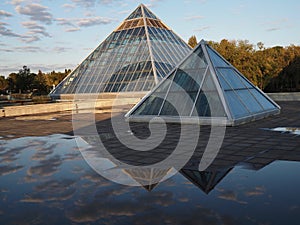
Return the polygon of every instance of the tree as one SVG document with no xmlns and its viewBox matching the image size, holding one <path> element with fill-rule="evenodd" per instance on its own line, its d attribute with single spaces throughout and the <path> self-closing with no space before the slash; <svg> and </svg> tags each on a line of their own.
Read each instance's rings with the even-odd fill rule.
<svg viewBox="0 0 300 225">
<path fill-rule="evenodd" d="M 45 95 L 49 93 L 50 89 L 47 85 L 45 75 L 41 70 L 39 70 L 37 75 L 35 77 L 34 81 L 34 85 L 35 93 L 39 95 Z"/>
<path fill-rule="evenodd" d="M 17 81 L 17 77 L 18 77 L 17 73 L 13 73 L 9 74 L 9 75 L 7 79 L 9 88 L 9 92 L 12 93 L 18 92 L 17 91 L 17 84 L 16 86 Z"/>
<path fill-rule="evenodd" d="M 30 72 L 30 68 L 26 67 L 28 66 L 23 66 L 23 68 L 19 70 L 19 72 L 17 75 L 16 84 L 16 88 L 19 92 L 20 93 L 32 92 L 34 88 L 34 81 L 36 74 Z"/>
<path fill-rule="evenodd" d="M 278 76 L 272 78 L 266 88 L 266 91 L 271 92 L 285 92 L 296 91 L 300 91 L 300 55 L 293 60 L 293 61 L 289 63 L 289 65 L 282 69 Z"/>
<path fill-rule="evenodd" d="M 188 45 L 193 48 L 197 45 L 197 40 L 195 35 L 194 35 L 190 37 L 188 41 Z"/>
<path fill-rule="evenodd" d="M 71 73 L 71 70 L 66 68 L 64 72 L 57 72 L 53 71 L 49 73 L 46 74 L 46 82 L 48 87 L 52 88 L 54 84 L 54 86 L 55 86 L 59 84 L 67 75 Z"/>
<path fill-rule="evenodd" d="M 6 80 L 4 76 L 0 76 L 0 92 L 4 92 L 8 87 L 8 81 Z"/>
<path fill-rule="evenodd" d="M 259 50 L 263 50 L 264 48 L 264 43 L 260 42 L 259 43 L 258 41 L 257 46 L 259 49 Z"/>
</svg>

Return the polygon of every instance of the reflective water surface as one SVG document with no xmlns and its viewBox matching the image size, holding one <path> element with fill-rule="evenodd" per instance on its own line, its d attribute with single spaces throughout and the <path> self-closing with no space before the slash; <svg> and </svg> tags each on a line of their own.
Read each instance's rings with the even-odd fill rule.
<svg viewBox="0 0 300 225">
<path fill-rule="evenodd" d="M 274 131 L 278 132 L 285 133 L 285 132 L 297 135 L 300 135 L 300 128 L 294 127 L 275 127 L 277 128 L 268 129 L 266 130 Z"/>
<path fill-rule="evenodd" d="M 86 142 L 78 140 L 78 147 L 75 137 L 57 134 L 43 137 L 28 137 L 9 140 L 0 139 L 0 224 L 150 224 L 299 224 L 300 218 L 300 174 L 300 165 L 299 161 L 300 149 L 294 150 L 287 155 L 271 149 L 257 152 L 249 150 L 245 151 L 241 148 L 240 153 L 245 160 L 232 157 L 214 164 L 206 170 L 201 172 L 197 170 L 197 158 L 193 158 L 179 173 L 163 182 L 142 187 L 135 187 L 125 186 L 108 181 L 92 170 L 83 158 L 79 148 L 85 149 L 89 147 Z M 126 171 L 137 182 L 141 179 L 148 179 L 148 171 Z M 227 158 L 226 153 L 219 152 L 221 159 Z M 153 174 L 163 174 L 162 170 L 156 173 L 154 168 L 151 179 L 153 179 Z"/>
</svg>

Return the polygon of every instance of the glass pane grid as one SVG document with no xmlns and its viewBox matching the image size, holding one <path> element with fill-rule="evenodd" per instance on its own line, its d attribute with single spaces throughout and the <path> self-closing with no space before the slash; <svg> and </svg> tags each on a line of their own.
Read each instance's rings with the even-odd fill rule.
<svg viewBox="0 0 300 225">
<path fill-rule="evenodd" d="M 136 63 L 139 59 L 138 60 L 137 56 L 141 56 L 145 54 L 149 55 L 148 54 L 146 46 L 146 42 L 140 40 L 140 42 L 138 46 L 137 45 L 133 45 L 137 47 L 132 48 L 130 49 L 134 49 L 136 52 L 127 51 L 123 53 L 122 58 L 124 59 L 122 64 L 117 64 L 119 69 L 111 76 L 115 76 L 120 78 L 114 82 L 115 81 L 109 81 L 113 83 L 110 84 L 110 86 L 114 86 L 114 84 L 119 84 L 114 88 L 110 88 L 111 93 L 112 92 L 115 92 L 122 88 L 123 87 L 120 83 L 120 86 L 119 83 L 124 81 L 125 77 L 124 75 L 130 74 L 130 70 L 132 74 L 132 69 L 134 72 L 139 65 L 140 64 Z M 129 58 L 130 55 L 130 60 L 129 62 L 125 60 L 125 58 Z M 141 49 L 140 48 L 144 49 L 143 50 L 142 52 L 140 51 Z M 137 52 L 141 53 L 140 54 L 135 53 Z M 110 89 L 106 89 L 107 92 Z M 143 31 L 142 34 L 144 35 Z M 138 36 L 137 34 L 136 39 Z"/>
<path fill-rule="evenodd" d="M 114 91 L 122 91 L 149 90 L 154 87 L 155 81 L 152 68 L 145 67 L 142 72 L 138 68 L 141 62 L 153 61 L 158 75 L 158 77 L 165 77 L 169 72 L 191 48 L 168 28 L 149 10 L 145 6 L 141 5 L 136 10 L 127 17 L 125 21 L 98 46 L 62 83 L 57 86 L 53 93 L 63 94 L 88 93 L 97 93 L 105 91 L 113 92 Z M 143 16 L 145 16 L 148 23 L 149 35 L 153 53 L 153 57 L 149 59 L 149 47 L 147 41 Z M 130 81 L 134 84 L 129 85 Z"/>
</svg>

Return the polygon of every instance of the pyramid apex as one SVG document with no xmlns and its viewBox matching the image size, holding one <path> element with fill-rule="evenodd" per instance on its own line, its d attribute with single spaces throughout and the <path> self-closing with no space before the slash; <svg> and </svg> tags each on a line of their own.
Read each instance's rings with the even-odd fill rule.
<svg viewBox="0 0 300 225">
<path fill-rule="evenodd" d="M 142 3 L 140 4 L 136 7 L 136 9 L 124 20 L 137 19 L 135 18 L 140 18 L 144 17 L 158 20 L 158 17 L 152 12 Z"/>
<path fill-rule="evenodd" d="M 207 44 L 207 42 L 203 39 L 201 39 L 200 44 Z"/>
<path fill-rule="evenodd" d="M 143 3 L 140 3 L 138 7 L 146 7 L 147 8 Z"/>
</svg>

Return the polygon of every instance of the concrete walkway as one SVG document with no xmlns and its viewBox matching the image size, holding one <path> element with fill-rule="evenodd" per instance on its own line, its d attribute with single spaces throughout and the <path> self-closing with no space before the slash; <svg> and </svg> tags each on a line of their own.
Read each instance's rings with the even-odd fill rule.
<svg viewBox="0 0 300 225">
<path fill-rule="evenodd" d="M 0 117 L 10 117 L 28 115 L 33 115 L 37 114 L 46 113 L 62 112 L 76 110 L 98 110 L 96 111 L 103 110 L 100 112 L 109 112 L 114 104 L 114 109 L 123 112 L 127 111 L 134 105 L 140 101 L 141 96 L 137 96 L 135 97 L 124 97 L 116 100 L 112 98 L 111 99 L 107 98 L 99 99 L 96 101 L 89 101 L 89 98 L 84 99 L 75 103 L 72 101 L 60 102 L 56 103 L 36 104 L 31 105 L 11 106 L 0 107 Z M 276 101 L 300 101 L 300 92 L 293 93 L 270 93 L 267 95 Z"/>
</svg>

